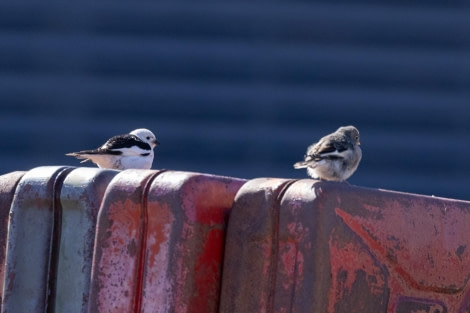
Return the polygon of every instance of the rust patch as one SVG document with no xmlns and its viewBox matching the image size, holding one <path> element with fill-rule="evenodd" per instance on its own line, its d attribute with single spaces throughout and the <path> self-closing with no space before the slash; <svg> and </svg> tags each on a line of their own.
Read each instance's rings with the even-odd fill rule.
<svg viewBox="0 0 470 313">
<path fill-rule="evenodd" d="M 127 254 L 131 257 L 135 257 L 137 252 L 137 246 L 135 240 L 131 240 L 127 245 Z"/>
</svg>

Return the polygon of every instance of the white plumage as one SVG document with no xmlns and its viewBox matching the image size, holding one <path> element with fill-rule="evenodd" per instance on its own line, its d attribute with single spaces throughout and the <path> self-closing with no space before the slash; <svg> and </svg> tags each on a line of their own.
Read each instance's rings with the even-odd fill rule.
<svg viewBox="0 0 470 313">
<path fill-rule="evenodd" d="M 99 148 L 92 150 L 87 150 L 65 154 L 68 156 L 73 156 L 79 159 L 85 159 L 80 163 L 90 161 L 98 165 L 98 167 L 103 168 L 123 170 L 128 169 L 151 169 L 154 157 L 154 148 L 160 144 L 155 135 L 148 129 L 141 128 L 134 130 L 128 134 L 114 136 L 107 141 Z"/>
</svg>

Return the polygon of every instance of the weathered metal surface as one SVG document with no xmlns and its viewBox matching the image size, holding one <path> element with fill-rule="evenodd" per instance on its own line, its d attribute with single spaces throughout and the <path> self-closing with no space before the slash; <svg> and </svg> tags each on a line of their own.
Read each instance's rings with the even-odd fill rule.
<svg viewBox="0 0 470 313">
<path fill-rule="evenodd" d="M 108 186 L 98 215 L 91 281 L 89 312 L 135 312 L 135 308 L 139 300 L 139 293 L 141 265 L 141 254 L 143 242 L 145 235 L 144 231 L 146 222 L 146 216 L 143 205 L 149 184 L 159 172 L 158 171 L 126 170 L 115 176 Z"/>
<path fill-rule="evenodd" d="M 99 214 L 92 274 L 92 282 L 89 307 L 89 312 L 216 312 L 219 298 L 219 287 L 225 229 L 225 218 L 232 205 L 235 194 L 244 181 L 239 179 L 192 173 L 128 170 L 117 175 L 109 185 Z"/>
<path fill-rule="evenodd" d="M 220 312 L 273 312 L 274 287 L 276 279 L 279 229 L 279 200 L 283 192 L 292 181 L 285 179 L 267 179 L 262 178 L 248 181 L 238 192 L 232 209 L 229 221 L 226 240 L 223 271 Z"/>
<path fill-rule="evenodd" d="M 58 196 L 63 179 L 72 168 L 64 167 L 52 167 L 46 166 L 33 169 L 26 173 L 19 182 L 11 206 L 8 231 L 4 285 L 4 296 L 2 309 L 3 313 L 34 312 L 46 312 L 53 293 L 55 264 L 57 255 L 53 252 L 56 246 L 58 221 L 60 216 L 60 206 L 58 202 Z"/>
<path fill-rule="evenodd" d="M 257 179 L 246 183 L 237 196 L 229 224 L 224 267 L 220 312 L 401 312 L 470 312 L 470 290 L 468 284 L 470 273 L 470 237 L 467 232 L 470 221 L 470 202 L 355 187 L 347 184 L 300 180 L 283 189 L 278 180 Z"/>
<path fill-rule="evenodd" d="M 18 182 L 22 178 L 25 173 L 24 171 L 17 171 L 0 176 L 0 312 L 2 305 L 5 262 L 6 242 L 7 241 L 9 213 L 11 205 Z"/>
<path fill-rule="evenodd" d="M 112 170 L 104 170 L 96 168 L 77 168 L 67 175 L 62 186 L 60 197 L 60 201 L 62 209 L 62 218 L 60 236 L 60 242 L 55 301 L 55 312 L 87 312 L 92 260 L 93 255 L 95 234 L 97 214 L 106 189 L 110 181 L 119 172 Z"/>
<path fill-rule="evenodd" d="M 216 313 L 218 308 L 221 272 L 226 228 L 226 219 L 231 208 L 236 194 L 245 181 L 240 179 L 200 174 L 180 172 L 165 172 L 158 176 L 152 183 L 147 202 L 148 221 L 142 292 L 141 312 L 169 312 Z"/>
</svg>

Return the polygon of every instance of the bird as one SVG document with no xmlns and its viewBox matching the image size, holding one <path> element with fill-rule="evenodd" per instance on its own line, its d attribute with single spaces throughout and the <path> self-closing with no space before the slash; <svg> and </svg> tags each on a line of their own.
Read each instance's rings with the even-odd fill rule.
<svg viewBox="0 0 470 313">
<path fill-rule="evenodd" d="M 362 151 L 360 147 L 360 135 L 358 129 L 353 126 L 345 126 L 338 128 L 335 132 L 321 138 L 318 142 L 311 145 L 307 148 L 307 152 L 303 161 L 298 162 L 293 165 L 295 169 L 307 168 L 307 172 L 310 177 L 321 180 L 342 182 L 347 180 L 356 170 L 362 157 Z"/>
<path fill-rule="evenodd" d="M 154 157 L 154 148 L 160 144 L 155 135 L 149 130 L 144 128 L 140 128 L 132 131 L 128 134 L 114 136 L 109 139 L 100 147 L 96 149 L 79 151 L 65 154 L 68 156 L 72 156 L 78 159 L 84 159 L 81 163 L 89 161 L 93 162 L 100 168 L 123 170 L 128 169 L 151 169 Z"/>
</svg>

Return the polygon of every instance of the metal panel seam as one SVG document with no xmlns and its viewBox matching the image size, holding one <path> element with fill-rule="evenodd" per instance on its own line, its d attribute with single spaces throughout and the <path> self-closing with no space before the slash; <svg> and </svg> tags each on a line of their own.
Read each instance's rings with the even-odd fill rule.
<svg viewBox="0 0 470 313">
<path fill-rule="evenodd" d="M 142 192 L 141 197 L 142 217 L 143 221 L 142 226 L 143 227 L 142 234 L 142 241 L 140 253 L 139 262 L 137 273 L 137 281 L 136 292 L 137 298 L 135 302 L 134 312 L 138 313 L 141 312 L 142 304 L 142 295 L 144 280 L 144 272 L 146 251 L 146 247 L 148 226 L 148 195 L 154 180 L 161 174 L 167 171 L 166 169 L 162 169 L 155 173 L 151 178 L 147 180 Z"/>
<path fill-rule="evenodd" d="M 273 243 L 271 248 L 273 252 L 271 258 L 272 270 L 269 277 L 271 284 L 270 283 L 271 290 L 269 294 L 270 298 L 267 303 L 268 303 L 267 312 L 269 313 L 274 312 L 275 286 L 276 279 L 277 275 L 277 270 L 279 250 L 279 233 L 280 213 L 281 201 L 285 193 L 290 186 L 298 180 L 296 179 L 291 179 L 284 183 L 276 198 L 274 210 L 275 218 L 272 236 L 273 239 L 272 242 Z"/>
<path fill-rule="evenodd" d="M 62 209 L 60 199 L 60 195 L 64 181 L 67 176 L 75 167 L 64 168 L 56 177 L 53 186 L 53 212 L 54 218 L 51 237 L 50 246 L 49 270 L 48 273 L 47 281 L 49 293 L 45 296 L 46 301 L 45 306 L 46 312 L 51 313 L 55 312 L 55 303 L 57 270 L 59 257 L 60 239 L 61 227 Z"/>
</svg>

